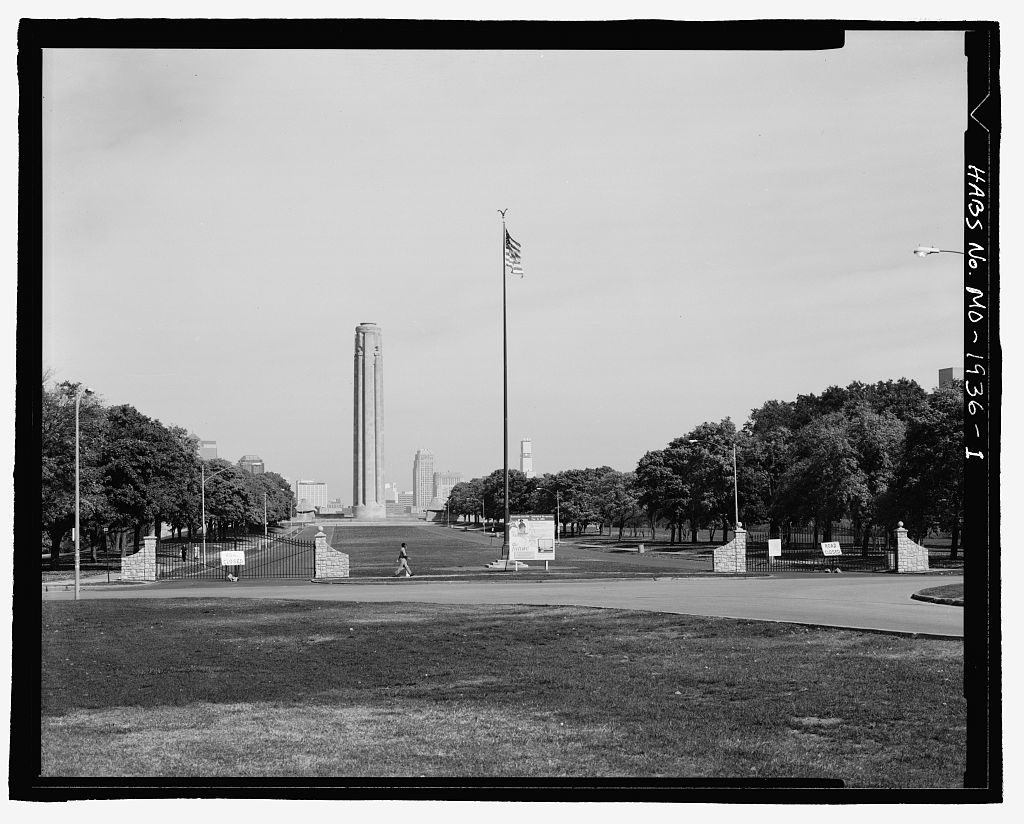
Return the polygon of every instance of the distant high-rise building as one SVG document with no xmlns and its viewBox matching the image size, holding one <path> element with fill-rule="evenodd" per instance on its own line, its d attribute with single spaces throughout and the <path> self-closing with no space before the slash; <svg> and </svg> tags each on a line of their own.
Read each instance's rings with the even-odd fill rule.
<svg viewBox="0 0 1024 824">
<path fill-rule="evenodd" d="M 939 387 L 944 388 L 950 386 L 954 380 L 964 381 L 964 371 L 962 367 L 951 367 L 947 368 L 939 369 L 938 373 L 939 377 Z"/>
<path fill-rule="evenodd" d="M 532 442 L 530 438 L 521 440 L 520 465 L 520 470 L 529 478 L 535 477 L 535 472 L 533 468 Z"/>
<path fill-rule="evenodd" d="M 328 506 L 328 496 L 327 485 L 325 482 L 312 480 L 296 480 L 295 487 L 296 498 L 299 500 L 305 499 L 315 507 L 320 508 Z"/>
<path fill-rule="evenodd" d="M 435 472 L 433 475 L 433 501 L 442 507 L 449 497 L 454 486 L 461 482 L 461 473 L 447 471 L 449 472 Z"/>
<path fill-rule="evenodd" d="M 413 489 L 414 501 L 413 506 L 419 509 L 425 509 L 430 502 L 433 494 L 434 456 L 429 450 L 421 449 L 415 453 L 413 468 Z"/>
<path fill-rule="evenodd" d="M 397 503 L 399 494 L 398 485 L 395 483 L 386 482 L 384 486 L 384 493 L 385 503 Z"/>
<path fill-rule="evenodd" d="M 201 440 L 199 443 L 198 453 L 200 460 L 210 460 L 218 458 L 217 447 L 217 442 L 210 440 Z"/>
<path fill-rule="evenodd" d="M 398 492 L 397 485 L 393 485 L 395 492 L 395 500 L 388 500 L 385 505 L 388 516 L 393 517 L 407 515 L 412 511 L 414 497 L 412 492 Z"/>
<path fill-rule="evenodd" d="M 265 468 L 263 460 L 257 455 L 248 454 L 240 458 L 237 464 L 240 468 L 252 474 L 264 474 Z"/>
</svg>

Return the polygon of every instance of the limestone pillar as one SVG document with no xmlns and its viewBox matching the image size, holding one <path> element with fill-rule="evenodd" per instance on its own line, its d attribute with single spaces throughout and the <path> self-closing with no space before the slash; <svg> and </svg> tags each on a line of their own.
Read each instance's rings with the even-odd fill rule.
<svg viewBox="0 0 1024 824">
<path fill-rule="evenodd" d="M 383 471 L 383 364 L 380 328 L 372 323 L 361 323 L 355 331 L 354 383 L 353 508 L 354 518 L 362 520 L 383 520 L 386 516 Z"/>
<path fill-rule="evenodd" d="M 723 546 L 716 547 L 713 551 L 713 569 L 715 573 L 745 574 L 747 570 L 746 559 L 746 532 L 741 523 L 737 523 L 734 539 Z"/>
<path fill-rule="evenodd" d="M 902 520 L 895 531 L 896 537 L 896 573 L 919 573 L 929 571 L 929 554 L 926 548 L 910 540 L 907 536 L 908 531 L 904 528 Z"/>
</svg>

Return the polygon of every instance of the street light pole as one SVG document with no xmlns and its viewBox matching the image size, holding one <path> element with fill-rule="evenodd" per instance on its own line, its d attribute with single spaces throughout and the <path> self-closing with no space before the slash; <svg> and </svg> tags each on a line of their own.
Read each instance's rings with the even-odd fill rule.
<svg viewBox="0 0 1024 824">
<path fill-rule="evenodd" d="M 205 566 L 207 562 L 207 541 L 206 539 L 207 527 L 205 515 L 205 464 L 201 462 L 201 496 L 202 518 L 203 552 L 203 565 Z M 211 475 L 211 479 L 231 467 L 224 467 Z"/>
<path fill-rule="evenodd" d="M 738 504 L 738 478 L 737 467 L 736 444 L 734 440 L 732 445 L 733 457 L 734 483 L 735 524 L 737 529 L 739 527 Z"/>
<path fill-rule="evenodd" d="M 964 251 L 954 250 L 950 250 L 940 249 L 935 247 L 919 246 L 913 250 L 913 254 L 920 257 L 926 257 L 933 254 L 946 253 L 958 254 L 962 256 L 964 255 Z"/>
<path fill-rule="evenodd" d="M 555 542 L 557 545 L 560 531 L 560 508 L 559 491 L 556 487 L 555 491 L 556 503 L 556 525 Z"/>
<path fill-rule="evenodd" d="M 264 501 L 264 537 L 266 542 L 268 535 L 267 507 L 267 495 L 265 491 L 263 495 Z"/>
<path fill-rule="evenodd" d="M 74 539 L 74 599 L 79 601 L 80 595 L 80 428 L 79 424 L 80 416 L 80 404 L 83 394 L 90 394 L 91 390 L 85 387 L 78 387 L 75 398 L 75 516 Z M 56 552 L 59 558 L 59 546 Z"/>
</svg>

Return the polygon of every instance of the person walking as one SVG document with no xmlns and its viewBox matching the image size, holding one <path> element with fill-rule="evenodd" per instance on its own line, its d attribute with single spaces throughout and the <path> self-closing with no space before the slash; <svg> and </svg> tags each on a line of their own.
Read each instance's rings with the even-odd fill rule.
<svg viewBox="0 0 1024 824">
<path fill-rule="evenodd" d="M 398 577 L 404 573 L 405 577 L 412 577 L 413 575 L 409 566 L 406 544 L 403 542 L 401 545 L 400 552 L 397 560 L 398 562 L 398 568 L 392 577 Z"/>
</svg>

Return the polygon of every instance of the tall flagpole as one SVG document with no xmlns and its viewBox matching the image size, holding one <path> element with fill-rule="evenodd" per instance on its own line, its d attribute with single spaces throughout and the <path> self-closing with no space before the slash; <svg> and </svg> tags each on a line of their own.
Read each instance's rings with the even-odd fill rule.
<svg viewBox="0 0 1024 824">
<path fill-rule="evenodd" d="M 501 556 L 506 562 L 506 571 L 508 567 L 509 551 L 509 479 L 508 456 L 508 401 L 507 378 L 507 322 L 506 299 L 507 274 L 506 265 L 506 255 L 507 233 L 505 225 L 505 215 L 506 210 L 499 210 L 502 216 L 502 237 L 501 241 L 502 257 L 503 341 L 503 446 L 504 468 L 504 517 L 503 540 L 501 551 Z"/>
</svg>

